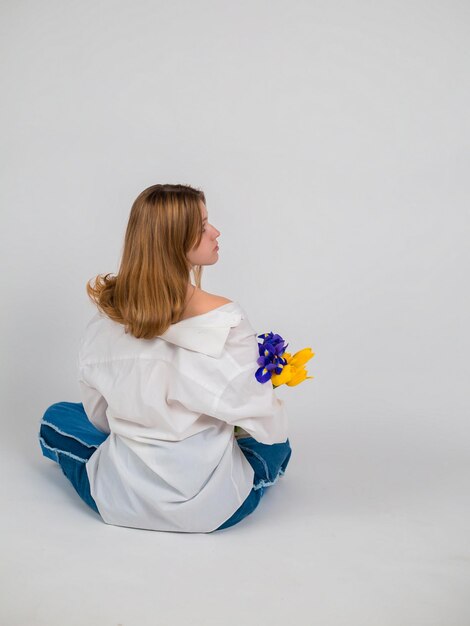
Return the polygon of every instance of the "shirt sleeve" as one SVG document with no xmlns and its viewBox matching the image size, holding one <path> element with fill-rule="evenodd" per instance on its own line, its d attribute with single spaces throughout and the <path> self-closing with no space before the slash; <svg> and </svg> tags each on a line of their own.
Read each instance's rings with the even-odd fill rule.
<svg viewBox="0 0 470 626">
<path fill-rule="evenodd" d="M 261 383 L 254 377 L 257 366 L 256 361 L 253 366 L 244 370 L 231 379 L 220 396 L 215 402 L 213 410 L 213 416 L 235 426 L 239 426 L 260 443 L 272 444 L 285 442 L 288 436 L 288 419 L 285 409 L 284 401 L 277 397 L 271 382 Z"/>
<path fill-rule="evenodd" d="M 111 432 L 106 414 L 106 410 L 108 406 L 107 402 L 100 392 L 86 383 L 83 379 L 79 379 L 80 392 L 85 412 L 91 423 L 99 430 L 107 434 Z"/>
</svg>

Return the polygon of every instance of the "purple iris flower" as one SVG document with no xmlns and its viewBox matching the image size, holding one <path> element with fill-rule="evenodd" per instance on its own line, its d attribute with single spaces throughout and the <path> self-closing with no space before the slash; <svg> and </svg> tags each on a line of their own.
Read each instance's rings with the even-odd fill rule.
<svg viewBox="0 0 470 626">
<path fill-rule="evenodd" d="M 280 335 L 270 332 L 259 335 L 257 337 L 263 339 L 262 343 L 258 343 L 260 357 L 257 360 L 257 364 L 261 366 L 256 371 L 255 376 L 258 382 L 264 383 L 271 379 L 272 373 L 280 374 L 287 360 L 281 357 L 289 344 L 286 344 L 284 339 Z"/>
</svg>

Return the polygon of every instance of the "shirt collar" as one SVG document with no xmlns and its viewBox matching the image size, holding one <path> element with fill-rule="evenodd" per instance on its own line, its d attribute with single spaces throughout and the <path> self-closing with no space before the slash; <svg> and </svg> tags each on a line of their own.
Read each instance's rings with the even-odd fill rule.
<svg viewBox="0 0 470 626">
<path fill-rule="evenodd" d="M 221 356 L 226 341 L 231 328 L 238 325 L 243 317 L 241 310 L 238 304 L 233 301 L 206 313 L 185 319 L 172 325 L 159 337 L 172 344 L 217 358 Z M 222 310 L 229 305 L 234 305 L 234 310 Z"/>
</svg>

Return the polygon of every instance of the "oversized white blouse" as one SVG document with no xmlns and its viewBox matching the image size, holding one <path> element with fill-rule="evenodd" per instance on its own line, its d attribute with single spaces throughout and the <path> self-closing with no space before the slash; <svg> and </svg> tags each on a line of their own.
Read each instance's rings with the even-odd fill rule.
<svg viewBox="0 0 470 626">
<path fill-rule="evenodd" d="M 78 358 L 79 384 L 85 412 L 92 423 L 109 436 L 97 449 L 86 464 L 91 493 L 105 523 L 114 525 L 155 530 L 186 532 L 211 532 L 227 520 L 245 500 L 253 486 L 254 471 L 239 447 L 234 436 L 234 426 L 238 425 L 259 442 L 270 444 L 284 442 L 288 436 L 288 421 L 283 400 L 277 398 L 270 382 L 260 384 L 255 377 L 259 355 L 257 335 L 241 306 L 236 302 L 230 302 L 210 311 L 173 324 L 160 336 L 150 340 L 136 338 L 124 330 L 124 326 L 97 312 L 88 323 L 81 339 Z"/>
</svg>

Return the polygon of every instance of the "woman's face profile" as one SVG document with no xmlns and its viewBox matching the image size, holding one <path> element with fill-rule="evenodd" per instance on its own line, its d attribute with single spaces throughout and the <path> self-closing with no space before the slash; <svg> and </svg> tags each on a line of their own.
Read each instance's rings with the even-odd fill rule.
<svg viewBox="0 0 470 626">
<path fill-rule="evenodd" d="M 208 213 L 204 203 L 201 203 L 201 213 L 203 221 L 203 227 L 202 238 L 198 247 L 196 247 L 189 251 L 187 255 L 188 259 L 192 265 L 213 265 L 218 259 L 218 247 L 216 238 L 221 234 L 213 225 L 211 225 L 208 220 Z"/>
</svg>

